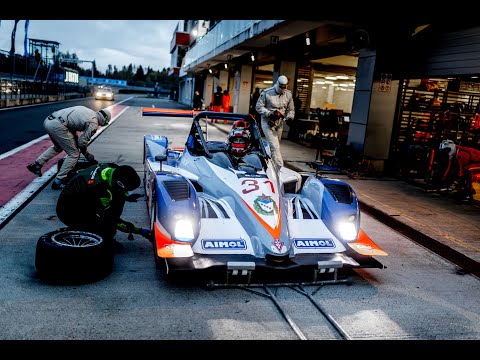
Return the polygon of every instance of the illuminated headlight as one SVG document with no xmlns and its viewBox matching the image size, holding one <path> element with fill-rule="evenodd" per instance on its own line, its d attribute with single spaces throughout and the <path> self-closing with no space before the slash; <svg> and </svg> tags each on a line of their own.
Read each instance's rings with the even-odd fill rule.
<svg viewBox="0 0 480 360">
<path fill-rule="evenodd" d="M 352 241 L 356 240 L 358 235 L 358 231 L 356 225 L 355 216 L 353 215 L 351 216 L 350 216 L 346 219 L 339 221 L 337 225 L 338 232 L 343 240 L 346 241 Z"/>
<path fill-rule="evenodd" d="M 176 240 L 181 241 L 192 241 L 194 238 L 194 234 L 192 222 L 188 219 L 180 219 L 176 221 L 175 228 L 174 232 Z"/>
</svg>

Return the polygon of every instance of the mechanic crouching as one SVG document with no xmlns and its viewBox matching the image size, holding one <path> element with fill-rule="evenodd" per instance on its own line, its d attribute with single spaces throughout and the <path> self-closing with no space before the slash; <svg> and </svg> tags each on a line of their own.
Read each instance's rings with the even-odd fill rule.
<svg viewBox="0 0 480 360">
<path fill-rule="evenodd" d="M 151 231 L 137 227 L 130 222 L 121 219 L 126 201 L 135 202 L 143 195 L 139 194 L 129 194 L 129 192 L 139 187 L 141 183 L 140 177 L 132 167 L 127 165 L 119 165 L 112 163 L 101 163 L 78 171 L 74 177 L 70 179 L 60 193 L 56 207 L 57 216 L 63 223 L 72 229 L 90 232 L 100 235 L 106 241 L 111 241 L 116 248 L 122 248 L 121 244 L 114 239 L 117 230 L 131 234 L 139 234 L 151 241 Z"/>
</svg>

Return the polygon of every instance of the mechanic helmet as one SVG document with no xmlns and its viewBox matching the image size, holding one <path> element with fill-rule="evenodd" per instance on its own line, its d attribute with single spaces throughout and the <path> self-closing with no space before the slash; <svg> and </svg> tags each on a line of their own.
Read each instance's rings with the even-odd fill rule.
<svg viewBox="0 0 480 360">
<path fill-rule="evenodd" d="M 275 87 L 276 92 L 280 94 L 284 94 L 286 90 L 289 80 L 288 82 L 288 78 L 284 75 L 280 75 L 282 76 L 279 76 L 276 83 L 274 87 Z"/>
<path fill-rule="evenodd" d="M 250 132 L 247 128 L 237 127 L 238 128 L 233 128 L 230 132 L 228 136 L 228 140 L 231 154 L 237 157 L 243 157 L 249 149 L 251 144 L 251 136 Z"/>
<path fill-rule="evenodd" d="M 122 165 L 115 168 L 113 172 L 112 179 L 112 186 L 118 187 L 123 190 L 127 191 L 131 191 L 139 187 L 141 183 L 140 177 L 137 173 L 134 168 L 128 165 Z"/>
<path fill-rule="evenodd" d="M 448 149 L 448 154 L 450 157 L 454 155 L 456 151 L 456 147 L 455 143 L 451 140 L 443 140 L 440 144 L 439 149 L 447 151 Z"/>
<path fill-rule="evenodd" d="M 97 115 L 98 121 L 100 126 L 104 126 L 108 124 L 111 119 L 111 111 L 105 108 L 98 111 L 97 110 Z"/>
</svg>

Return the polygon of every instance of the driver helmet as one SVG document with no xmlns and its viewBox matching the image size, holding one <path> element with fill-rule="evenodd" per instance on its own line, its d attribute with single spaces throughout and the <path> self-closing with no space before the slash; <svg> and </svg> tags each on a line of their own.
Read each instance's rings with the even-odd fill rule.
<svg viewBox="0 0 480 360">
<path fill-rule="evenodd" d="M 108 124 L 111 119 L 111 113 L 107 108 L 97 111 L 97 118 L 100 126 L 104 126 Z"/>
<path fill-rule="evenodd" d="M 251 136 L 250 131 L 246 128 L 240 127 L 234 128 L 233 127 L 228 136 L 228 141 L 230 145 L 229 146 L 231 154 L 237 157 L 241 157 L 245 155 L 248 151 L 250 147 L 251 143 Z"/>
<path fill-rule="evenodd" d="M 244 120 L 238 120 L 234 122 L 232 126 L 232 129 L 238 128 L 242 128 L 247 129 L 248 127 L 247 122 Z"/>
<path fill-rule="evenodd" d="M 456 150 L 456 146 L 454 142 L 451 140 L 443 140 L 440 144 L 439 149 L 442 150 L 448 151 L 448 155 L 451 157 L 455 154 Z"/>
</svg>

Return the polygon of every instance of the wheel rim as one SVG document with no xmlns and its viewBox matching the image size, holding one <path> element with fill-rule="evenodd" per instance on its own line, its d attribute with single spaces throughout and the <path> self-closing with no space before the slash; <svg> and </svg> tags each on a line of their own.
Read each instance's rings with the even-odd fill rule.
<svg viewBox="0 0 480 360">
<path fill-rule="evenodd" d="M 99 244 L 103 241 L 102 237 L 96 234 L 91 233 L 82 231 L 64 231 L 66 232 L 61 232 L 52 236 L 51 240 L 54 243 L 61 246 L 80 248 L 95 246 Z"/>
</svg>

